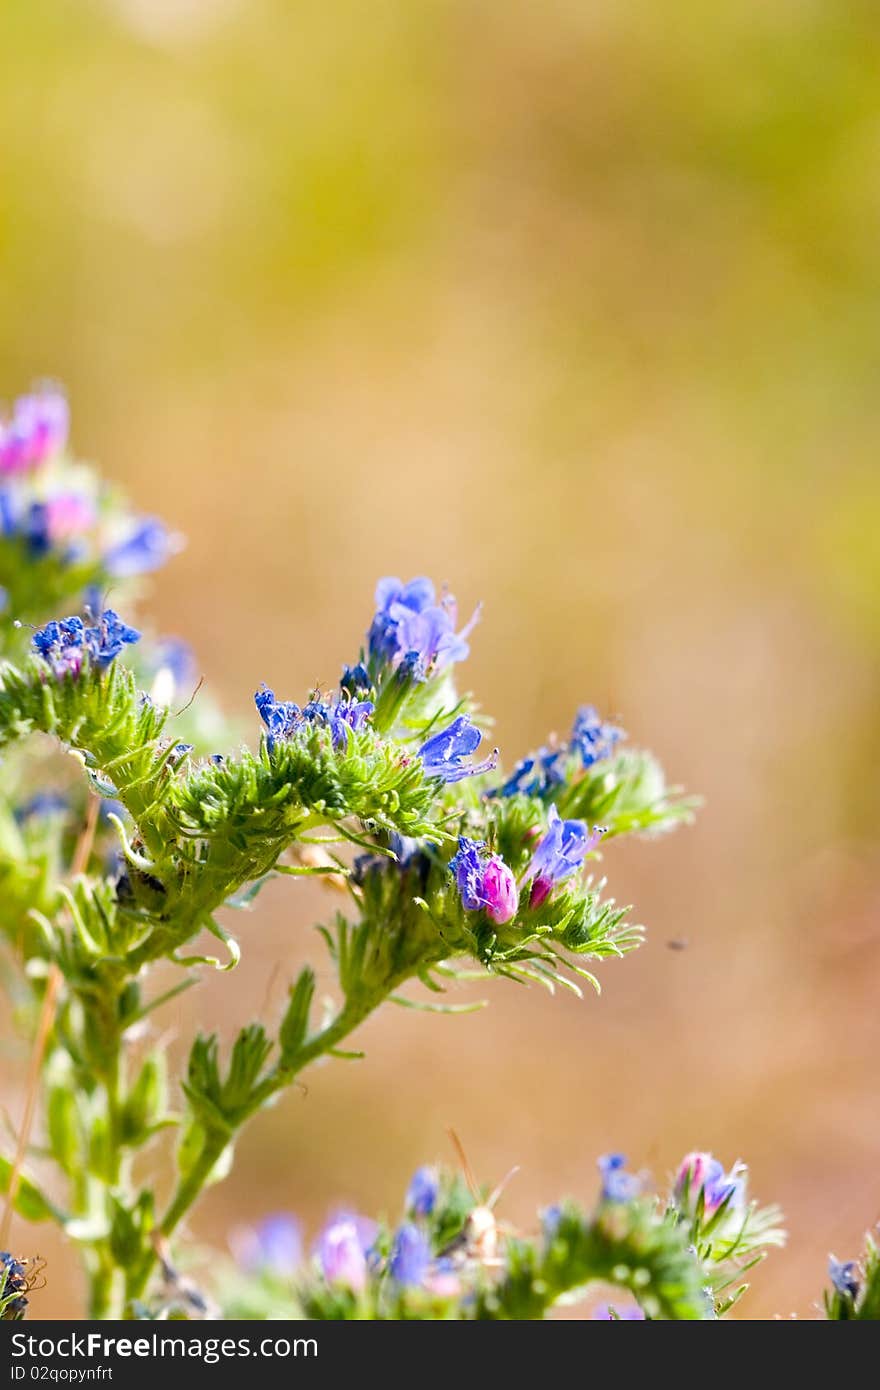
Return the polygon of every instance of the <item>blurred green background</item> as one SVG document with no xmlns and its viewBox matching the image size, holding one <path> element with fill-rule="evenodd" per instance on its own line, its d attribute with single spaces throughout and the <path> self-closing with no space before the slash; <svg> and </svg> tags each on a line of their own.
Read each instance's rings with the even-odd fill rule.
<svg viewBox="0 0 880 1390">
<path fill-rule="evenodd" d="M 660 844 L 611 845 L 605 861 L 614 889 L 651 928 L 646 949 L 603 973 L 603 999 L 556 999 L 498 984 L 486 1013 L 449 1020 L 390 1010 L 363 1029 L 366 1062 L 328 1064 L 247 1131 L 233 1176 L 192 1217 L 191 1231 L 222 1246 L 232 1225 L 287 1205 L 315 1224 L 337 1199 L 393 1210 L 416 1162 L 452 1154 L 443 1129 L 453 1123 L 485 1181 L 523 1165 L 502 1203 L 505 1217 L 527 1227 L 540 1200 L 595 1192 L 594 1155 L 615 1146 L 662 1179 L 691 1146 L 750 1161 L 758 1195 L 784 1204 L 793 1236 L 759 1275 L 742 1315 L 811 1315 L 829 1252 L 852 1256 L 880 1210 L 878 849 L 880 642 L 880 417 L 880 11 L 872 0 L 633 3 L 626 0 L 324 0 L 7 0 L 0 14 L 0 391 L 7 398 L 47 373 L 69 384 L 76 446 L 191 540 L 154 587 L 157 621 L 195 643 L 205 675 L 252 725 L 251 693 L 262 678 L 294 698 L 355 654 L 379 574 L 427 572 L 452 583 L 464 608 L 487 604 L 466 677 L 493 714 L 508 764 L 589 699 L 659 753 L 672 776 L 707 797 L 697 826 Z M 189 994 L 179 1029 L 272 1015 L 299 960 L 320 957 L 310 924 L 331 907 L 317 888 L 276 884 L 245 924 L 241 970 Z M 44 1231 L 17 1231 L 50 1260 L 35 1316 L 75 1316 L 81 1304 L 71 1256 Z M 23 1062 L 1 1097 L 17 1115 Z"/>
</svg>

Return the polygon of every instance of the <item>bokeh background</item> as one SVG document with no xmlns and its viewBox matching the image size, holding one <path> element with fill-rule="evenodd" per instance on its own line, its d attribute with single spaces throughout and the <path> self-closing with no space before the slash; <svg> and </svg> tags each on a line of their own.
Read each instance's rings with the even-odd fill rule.
<svg viewBox="0 0 880 1390">
<path fill-rule="evenodd" d="M 792 1239 L 759 1273 L 742 1315 L 812 1315 L 830 1250 L 852 1256 L 880 1212 L 878 786 L 880 663 L 880 416 L 880 12 L 873 1 L 549 0 L 7 0 L 0 14 L 0 393 L 8 397 L 47 373 L 69 384 L 78 449 L 189 537 L 189 548 L 154 583 L 156 621 L 194 642 L 206 677 L 250 727 L 252 690 L 262 678 L 294 698 L 356 653 L 377 575 L 431 573 L 486 609 L 466 677 L 496 721 L 508 763 L 591 700 L 659 753 L 672 776 L 706 797 L 697 826 L 662 842 L 612 845 L 605 859 L 613 888 L 651 928 L 644 951 L 602 971 L 604 996 L 579 1002 L 496 984 L 485 1013 L 449 1020 L 390 1009 L 363 1029 L 364 1063 L 330 1063 L 247 1130 L 233 1175 L 192 1216 L 192 1233 L 223 1246 L 230 1227 L 286 1205 L 315 1226 L 336 1200 L 393 1210 L 416 1162 L 451 1155 L 444 1127 L 454 1123 L 481 1178 L 523 1167 L 502 1202 L 506 1218 L 529 1227 L 537 1201 L 595 1192 L 594 1155 L 615 1146 L 662 1179 L 693 1145 L 750 1161 L 757 1194 L 785 1205 Z M 272 1016 L 298 963 L 321 953 L 309 925 L 332 906 L 317 888 L 280 883 L 245 923 L 243 966 L 187 995 L 179 1029 Z M 76 1316 L 80 1295 L 71 1253 L 39 1231 L 50 1279 L 35 1316 Z M 20 1073 L 13 1064 L 1 1087 L 10 1112 L 18 1110 Z"/>
</svg>

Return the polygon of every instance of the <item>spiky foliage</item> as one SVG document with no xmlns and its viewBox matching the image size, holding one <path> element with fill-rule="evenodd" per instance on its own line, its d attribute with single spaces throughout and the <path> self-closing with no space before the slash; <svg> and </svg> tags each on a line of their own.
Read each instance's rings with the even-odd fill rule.
<svg viewBox="0 0 880 1390">
<path fill-rule="evenodd" d="M 634 1306 L 642 1317 L 654 1320 L 703 1320 L 725 1315 L 734 1300 L 719 1304 L 713 1290 L 721 1277 L 736 1277 L 738 1253 L 706 1234 L 695 1245 L 691 1223 L 671 1217 L 677 1198 L 647 1195 L 635 1179 L 627 1179 L 628 1195 L 621 1199 L 604 1189 L 592 1210 L 570 1199 L 543 1211 L 537 1234 L 514 1233 L 493 1210 L 496 1198 L 474 1190 L 455 1172 L 424 1168 L 415 1176 L 399 1223 L 369 1223 L 345 1215 L 331 1219 L 317 1243 L 315 1255 L 305 1260 L 293 1249 L 288 1266 L 280 1268 L 273 1242 L 256 1230 L 248 1244 L 248 1273 L 228 1271 L 220 1282 L 220 1300 L 229 1316 L 396 1320 L 532 1320 L 545 1318 L 556 1305 L 595 1301 L 600 1293 L 627 1316 Z M 778 1242 L 777 1212 L 751 1204 L 750 1235 L 742 1241 L 753 1259 Z M 281 1222 L 291 1218 L 276 1217 L 267 1224 L 267 1235 Z"/>
<path fill-rule="evenodd" d="M 575 976 L 599 986 L 583 961 L 622 955 L 641 940 L 641 932 L 604 893 L 604 882 L 584 875 L 582 858 L 554 873 L 540 901 L 530 886 L 530 857 L 550 831 L 551 797 L 494 794 L 494 782 L 469 757 L 479 740 L 471 703 L 455 694 L 451 663 L 466 652 L 445 600 L 431 608 L 427 581 L 417 581 L 419 612 L 390 602 L 371 627 L 370 647 L 334 696 L 315 692 L 302 708 L 261 690 L 256 703 L 266 725 L 257 747 L 203 757 L 185 736 L 193 715 L 172 716 L 168 700 L 141 690 L 145 662 L 125 663 L 136 634 L 113 614 L 51 623 L 34 637 L 34 651 L 0 668 L 0 744 L 7 752 L 6 800 L 0 806 L 0 926 L 13 957 L 24 962 L 35 1009 L 52 970 L 61 980 L 46 1058 L 48 1142 L 70 1189 L 62 1210 L 41 1197 L 27 1176 L 12 1173 L 18 1211 L 56 1220 L 82 1245 L 94 1314 L 109 1313 L 141 1300 L 155 1266 L 154 1233 L 170 1236 L 203 1189 L 227 1168 L 240 1126 L 321 1055 L 348 1056 L 347 1035 L 384 1000 L 429 1009 L 463 970 L 578 989 Z M 136 1024 L 194 982 L 199 965 L 233 968 L 241 952 L 220 914 L 225 907 L 248 908 L 269 877 L 317 874 L 347 888 L 349 907 L 322 930 L 337 972 L 341 1001 L 336 1012 L 314 1023 L 312 970 L 302 972 L 276 1029 L 244 1024 L 225 1062 L 215 1037 L 196 1038 L 182 1089 L 183 1113 L 170 1109 L 162 1056 L 135 1057 Z M 566 753 L 564 786 L 573 800 L 611 810 L 607 833 L 675 822 L 684 809 L 653 775 L 622 776 L 620 757 L 580 766 Z M 505 913 L 466 898 L 449 867 L 458 836 L 474 837 L 504 869 L 511 903 Z M 156 1212 L 153 1192 L 132 1183 L 130 1158 L 170 1125 L 179 1127 L 176 1186 L 164 1211 Z M 84 782 L 65 774 L 53 803 L 19 800 L 40 773 L 56 778 L 60 764 L 45 752 L 52 745 L 71 754 Z M 156 996 L 147 969 L 162 959 L 181 968 L 179 981 Z M 396 659 L 393 642 L 409 621 L 424 650 Z M 398 993 L 413 978 L 430 991 L 424 1002 Z M 222 944 L 215 956 L 193 941 L 205 932 Z M 373 639 L 381 616 L 381 650 Z"/>
</svg>

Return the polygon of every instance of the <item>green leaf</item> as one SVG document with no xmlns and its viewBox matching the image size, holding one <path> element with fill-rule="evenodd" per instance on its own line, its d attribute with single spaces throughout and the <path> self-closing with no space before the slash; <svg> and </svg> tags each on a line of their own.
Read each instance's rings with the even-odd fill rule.
<svg viewBox="0 0 880 1390">
<path fill-rule="evenodd" d="M 65 1218 L 58 1208 L 44 1195 L 34 1181 L 19 1169 L 13 1205 L 16 1212 L 25 1220 L 36 1223 L 52 1219 L 62 1224 Z M 8 1196 L 10 1179 L 13 1168 L 12 1161 L 0 1155 L 0 1195 Z"/>
</svg>

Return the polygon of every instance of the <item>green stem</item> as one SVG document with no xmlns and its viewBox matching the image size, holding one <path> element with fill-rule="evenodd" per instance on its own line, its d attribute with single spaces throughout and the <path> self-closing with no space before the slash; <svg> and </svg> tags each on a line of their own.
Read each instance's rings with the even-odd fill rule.
<svg viewBox="0 0 880 1390">
<path fill-rule="evenodd" d="M 319 1057 L 328 1054 L 414 972 L 408 970 L 405 975 L 390 982 L 381 996 L 370 999 L 350 998 L 334 1019 L 300 1048 L 294 1065 L 275 1069 L 267 1079 L 253 1105 L 240 1121 L 238 1128 L 273 1095 L 288 1087 L 304 1068 Z M 159 1228 L 162 1237 L 170 1237 L 201 1194 L 215 1166 L 231 1138 L 231 1134 L 217 1131 L 207 1134 L 201 1153 L 187 1174 L 180 1180 Z M 129 1301 L 142 1296 L 155 1266 L 157 1256 L 153 1253 L 130 1282 L 127 1291 Z"/>
</svg>

